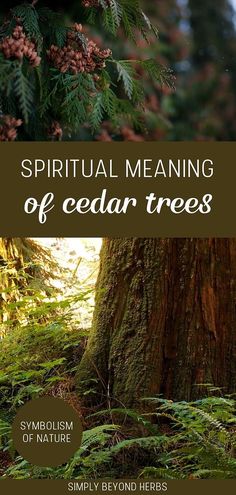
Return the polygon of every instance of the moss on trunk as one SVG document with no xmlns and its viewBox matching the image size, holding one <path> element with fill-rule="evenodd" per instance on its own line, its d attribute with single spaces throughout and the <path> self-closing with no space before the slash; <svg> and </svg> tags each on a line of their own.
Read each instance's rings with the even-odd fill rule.
<svg viewBox="0 0 236 495">
<path fill-rule="evenodd" d="M 236 240 L 224 239 L 135 239 L 105 239 L 102 247 L 100 271 L 97 284 L 96 303 L 92 332 L 77 375 L 78 388 L 80 393 L 92 386 L 93 392 L 89 397 L 92 403 L 111 403 L 128 406 L 135 406 L 140 398 L 153 396 L 161 393 L 166 397 L 176 400 L 188 400 L 196 398 L 203 394 L 203 388 L 197 385 L 209 383 L 222 388 L 224 392 L 235 392 L 236 372 L 236 350 L 235 346 L 236 324 L 235 300 L 236 294 Z"/>
</svg>

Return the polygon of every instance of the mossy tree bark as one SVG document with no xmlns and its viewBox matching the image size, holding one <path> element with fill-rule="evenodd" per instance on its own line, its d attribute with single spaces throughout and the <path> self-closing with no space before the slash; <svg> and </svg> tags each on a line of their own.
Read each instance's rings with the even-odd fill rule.
<svg viewBox="0 0 236 495">
<path fill-rule="evenodd" d="M 204 394 L 204 388 L 198 384 L 211 384 L 220 388 L 226 393 L 235 392 L 236 381 L 236 239 L 148 239 L 136 238 L 134 239 L 105 239 L 102 246 L 100 271 L 97 284 L 96 303 L 92 332 L 83 358 L 78 371 L 78 387 L 81 393 L 90 386 L 94 389 L 90 396 L 92 403 L 109 401 L 127 406 L 135 406 L 140 398 L 161 394 L 174 400 L 191 400 Z"/>
</svg>

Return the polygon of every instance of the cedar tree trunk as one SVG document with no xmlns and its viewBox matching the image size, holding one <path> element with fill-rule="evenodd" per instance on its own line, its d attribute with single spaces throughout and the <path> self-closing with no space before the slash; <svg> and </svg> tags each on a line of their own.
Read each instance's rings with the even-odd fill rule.
<svg viewBox="0 0 236 495">
<path fill-rule="evenodd" d="M 236 239 L 147 239 L 143 238 L 123 239 L 104 239 L 101 255 L 101 262 L 96 293 L 96 304 L 92 332 L 77 374 L 79 392 L 91 389 L 90 399 L 92 403 L 105 403 L 107 399 L 116 406 L 124 405 L 130 407 L 135 406 L 140 398 L 162 395 L 173 400 L 191 400 L 206 394 L 206 388 L 200 384 L 210 384 L 222 388 L 222 393 L 234 393 L 236 386 Z"/>
</svg>

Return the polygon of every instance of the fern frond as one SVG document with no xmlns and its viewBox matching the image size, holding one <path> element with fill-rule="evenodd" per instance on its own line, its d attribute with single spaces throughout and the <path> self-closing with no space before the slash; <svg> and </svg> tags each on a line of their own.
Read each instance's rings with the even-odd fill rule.
<svg viewBox="0 0 236 495">
<path fill-rule="evenodd" d="M 111 456 L 110 452 L 105 448 L 103 451 L 102 449 L 107 443 L 107 442 L 111 437 L 111 435 L 119 430 L 119 426 L 113 425 L 100 425 L 89 430 L 83 432 L 82 440 L 82 444 L 80 448 L 74 455 L 74 456 L 67 466 L 64 474 L 65 478 L 69 478 L 73 477 L 74 470 L 79 464 L 82 468 L 83 464 L 89 464 L 89 459 L 91 462 L 91 452 L 96 453 L 95 449 L 98 448 L 96 462 L 104 462 L 107 458 Z M 97 466 L 93 458 L 93 460 L 93 467 Z"/>
<path fill-rule="evenodd" d="M 113 89 L 107 88 L 109 89 L 105 89 L 102 94 L 103 98 L 103 107 L 108 116 L 113 122 L 116 117 L 117 113 L 118 102 L 118 99 L 116 95 L 112 90 Z"/>
<path fill-rule="evenodd" d="M 82 444 L 81 448 L 84 450 L 90 447 L 91 445 L 96 444 L 103 444 L 109 438 L 111 433 L 119 430 L 119 426 L 117 425 L 100 425 L 98 426 L 93 428 L 89 430 L 84 431 L 82 439 Z"/>
<path fill-rule="evenodd" d="M 156 427 L 147 419 L 145 415 L 140 414 L 137 412 L 131 409 L 123 408 L 111 408 L 113 409 L 102 410 L 98 412 L 91 415 L 91 417 L 96 417 L 103 416 L 108 413 L 114 415 L 119 414 L 117 415 L 121 415 L 126 419 L 127 417 L 130 418 L 137 423 L 140 424 L 149 431 L 153 433 L 156 432 Z"/>
<path fill-rule="evenodd" d="M 88 117 L 88 112 L 89 106 L 93 107 L 93 103 L 96 98 L 91 96 L 92 94 L 96 95 L 96 91 L 95 87 L 94 82 L 90 74 L 79 74 L 75 75 L 65 74 L 60 74 L 59 77 L 61 80 L 61 91 L 64 91 L 65 95 L 62 101 L 62 116 L 65 118 L 69 125 L 71 124 L 76 131 L 82 123 L 83 124 L 87 121 Z"/>
<path fill-rule="evenodd" d="M 202 469 L 204 468 L 194 471 L 191 475 L 192 479 L 229 479 L 233 477 L 234 477 L 232 471 L 228 471 L 221 469 Z"/>
</svg>

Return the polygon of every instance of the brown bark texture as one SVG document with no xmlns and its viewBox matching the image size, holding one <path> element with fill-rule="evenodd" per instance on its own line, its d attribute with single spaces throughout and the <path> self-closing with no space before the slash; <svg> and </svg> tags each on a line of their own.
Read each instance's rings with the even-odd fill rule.
<svg viewBox="0 0 236 495">
<path fill-rule="evenodd" d="M 132 239 L 105 239 L 102 246 L 100 271 L 97 284 L 96 303 L 92 332 L 77 375 L 79 393 L 91 387 L 94 391 L 89 396 L 92 402 L 105 402 L 106 397 L 113 405 L 133 407 L 143 398 L 160 395 L 173 400 L 192 400 L 209 393 L 208 384 L 221 388 L 223 394 L 235 392 L 236 384 L 236 239 L 154 239 L 134 238 Z"/>
</svg>

